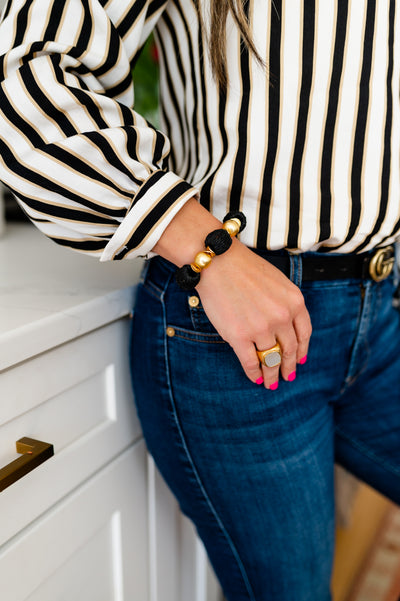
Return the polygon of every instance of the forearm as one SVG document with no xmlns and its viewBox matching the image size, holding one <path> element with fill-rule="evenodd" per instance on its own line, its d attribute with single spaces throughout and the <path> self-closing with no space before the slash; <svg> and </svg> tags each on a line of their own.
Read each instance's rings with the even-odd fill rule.
<svg viewBox="0 0 400 601">
<path fill-rule="evenodd" d="M 193 197 L 180 210 L 164 231 L 153 251 L 180 267 L 184 264 L 191 263 L 196 254 L 204 248 L 204 241 L 207 235 L 213 230 L 220 228 L 222 223 L 208 211 Z"/>
</svg>

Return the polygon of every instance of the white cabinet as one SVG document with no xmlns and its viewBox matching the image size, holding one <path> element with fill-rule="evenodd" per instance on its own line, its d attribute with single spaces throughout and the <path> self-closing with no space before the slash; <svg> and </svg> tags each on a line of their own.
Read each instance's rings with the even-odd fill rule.
<svg viewBox="0 0 400 601">
<path fill-rule="evenodd" d="M 0 398 L 0 469 L 16 459 L 15 442 L 24 436 L 54 445 L 54 455 L 0 493 L 0 600 L 8 601 L 218 601 L 221 595 L 202 548 L 189 522 L 180 514 L 176 502 L 162 480 L 146 450 L 132 399 L 127 353 L 134 279 L 131 266 L 119 267 L 119 275 L 107 268 L 56 247 L 26 224 L 10 232 L 0 241 Z M 21 240 L 31 249 L 27 260 L 21 250 Z"/>
<path fill-rule="evenodd" d="M 128 319 L 124 318 L 37 356 L 3 372 L 0 376 L 0 465 L 5 465 L 15 457 L 15 441 L 25 436 L 53 444 L 55 453 L 52 458 L 0 493 L 0 516 L 8 515 L 6 520 L 0 520 L 0 545 L 75 488 L 140 437 L 140 429 L 134 409 L 130 387 L 126 355 L 128 327 Z"/>
<path fill-rule="evenodd" d="M 8 601 L 101 601 L 148 600 L 147 523 L 147 510 L 145 472 L 146 456 L 143 442 L 139 442 L 51 508 L 39 519 L 12 538 L 0 553 L 0 596 Z"/>
</svg>

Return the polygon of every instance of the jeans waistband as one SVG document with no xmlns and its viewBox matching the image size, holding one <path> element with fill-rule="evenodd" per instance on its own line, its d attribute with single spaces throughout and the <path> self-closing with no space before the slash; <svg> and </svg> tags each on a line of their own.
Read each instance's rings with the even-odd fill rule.
<svg viewBox="0 0 400 601">
<path fill-rule="evenodd" d="M 381 281 L 387 278 L 393 270 L 395 259 L 394 246 L 390 245 L 382 248 L 378 248 L 368 252 L 357 254 L 353 253 L 345 254 L 331 254 L 319 252 L 296 254 L 285 251 L 276 253 L 272 253 L 268 251 L 254 251 L 264 258 L 292 279 L 293 269 L 301 270 L 301 281 L 308 281 L 352 279 Z"/>
<path fill-rule="evenodd" d="M 388 246 L 364 253 L 358 254 L 351 253 L 345 254 L 333 254 L 317 252 L 309 252 L 297 254 L 284 250 L 272 251 L 256 249 L 251 249 L 279 269 L 290 279 L 299 286 L 304 281 L 353 279 L 362 280 L 371 280 L 380 281 L 387 278 L 394 268 L 394 246 Z M 160 257 L 156 257 L 149 262 L 160 268 L 157 278 L 169 279 L 177 269 L 174 264 Z"/>
</svg>

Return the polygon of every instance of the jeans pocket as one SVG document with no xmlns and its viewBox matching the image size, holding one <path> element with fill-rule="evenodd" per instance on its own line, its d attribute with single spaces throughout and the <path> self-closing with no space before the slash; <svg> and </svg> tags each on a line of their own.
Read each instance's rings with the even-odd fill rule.
<svg viewBox="0 0 400 601">
<path fill-rule="evenodd" d="M 193 327 L 196 332 L 207 334 L 219 335 L 217 331 L 209 319 L 201 303 L 200 299 L 197 295 L 193 295 L 188 298 L 188 303 L 190 316 Z"/>
<path fill-rule="evenodd" d="M 179 291 L 178 296 L 180 297 L 179 302 L 176 294 L 171 298 L 168 294 L 166 300 L 166 309 L 167 325 L 171 335 L 175 335 L 180 338 L 193 342 L 214 343 L 226 343 L 212 324 L 206 314 L 197 295 L 185 295 L 181 297 L 182 291 Z M 173 309 L 171 312 L 171 300 L 173 305 Z"/>
</svg>

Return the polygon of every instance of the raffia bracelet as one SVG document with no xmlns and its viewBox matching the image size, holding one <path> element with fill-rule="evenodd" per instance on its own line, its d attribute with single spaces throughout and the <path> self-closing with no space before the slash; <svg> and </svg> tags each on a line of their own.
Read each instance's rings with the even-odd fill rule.
<svg viewBox="0 0 400 601">
<path fill-rule="evenodd" d="M 211 232 L 207 236 L 204 242 L 206 249 L 196 254 L 192 263 L 184 265 L 176 271 L 175 277 L 177 282 L 181 289 L 188 291 L 193 289 L 199 283 L 201 271 L 209 266 L 213 258 L 217 255 L 221 255 L 229 249 L 232 243 L 232 238 L 242 231 L 246 225 L 246 219 L 244 214 L 240 211 L 235 212 L 231 211 L 224 217 L 222 228 Z"/>
</svg>

